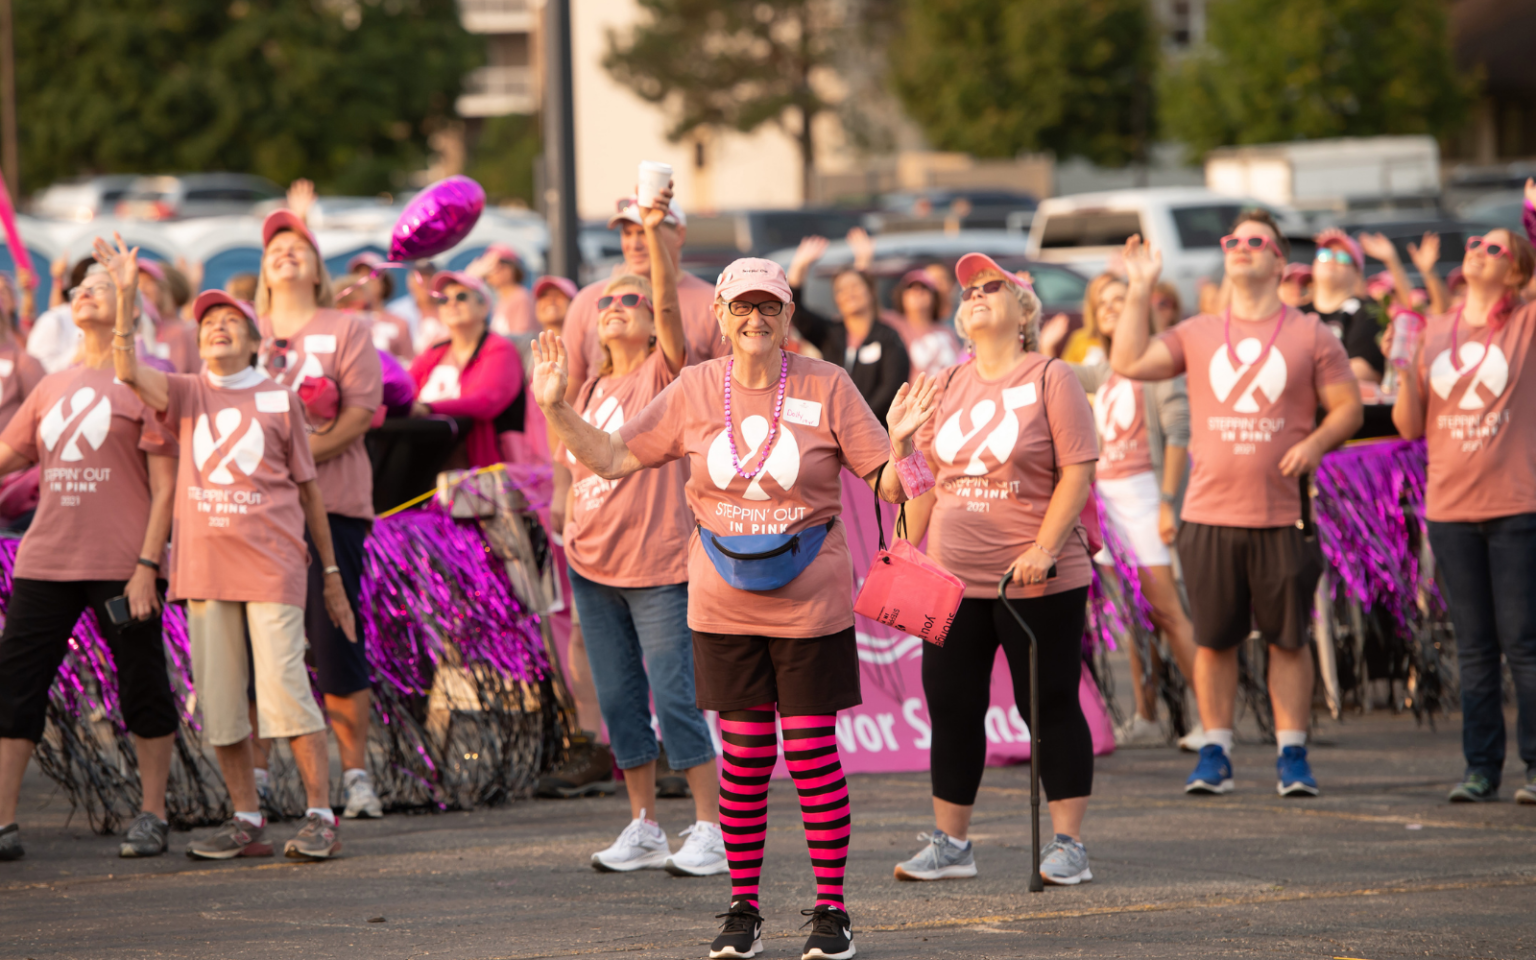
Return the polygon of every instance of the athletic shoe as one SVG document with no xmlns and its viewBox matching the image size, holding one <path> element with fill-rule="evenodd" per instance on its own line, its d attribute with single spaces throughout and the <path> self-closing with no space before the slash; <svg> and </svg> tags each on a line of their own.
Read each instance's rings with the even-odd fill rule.
<svg viewBox="0 0 1536 960">
<path fill-rule="evenodd" d="M 383 817 L 382 804 L 374 789 L 370 773 L 362 770 L 353 770 L 344 774 L 343 785 L 346 801 L 343 817 L 347 819 Z"/>
<path fill-rule="evenodd" d="M 342 845 L 339 839 L 339 825 L 329 821 L 318 814 L 308 814 L 299 832 L 285 844 L 285 856 L 292 859 L 309 860 L 320 860 L 332 858 L 339 854 Z"/>
<path fill-rule="evenodd" d="M 1498 788 L 1486 776 L 1476 773 L 1467 773 L 1462 782 L 1451 789 L 1448 795 L 1449 802 L 1489 802 L 1498 800 Z"/>
<path fill-rule="evenodd" d="M 857 953 L 852 939 L 851 920 L 845 911 L 827 904 L 818 904 L 813 910 L 801 910 L 801 915 L 810 917 L 806 925 L 812 926 L 812 932 L 806 941 L 801 960 L 846 960 Z"/>
<path fill-rule="evenodd" d="M 1536 804 L 1536 771 L 1529 773 L 1527 782 L 1517 790 L 1514 796 L 1515 801 L 1519 804 Z"/>
<path fill-rule="evenodd" d="M 0 829 L 0 861 L 8 861 L 20 859 L 24 856 L 24 849 L 20 840 L 19 827 L 18 823 L 13 823 Z"/>
<path fill-rule="evenodd" d="M 1234 784 L 1232 767 L 1230 761 L 1222 747 L 1216 744 L 1207 744 L 1200 749 L 1197 766 L 1186 782 L 1185 792 L 1193 794 L 1222 794 L 1232 792 Z"/>
<path fill-rule="evenodd" d="M 222 824 L 210 837 L 189 843 L 186 852 L 190 858 L 220 860 L 241 857 L 268 857 L 273 855 L 274 847 L 264 839 L 265 821 L 260 825 L 253 825 L 237 817 L 233 817 Z"/>
<path fill-rule="evenodd" d="M 591 855 L 591 862 L 594 868 L 601 872 L 629 872 L 642 869 L 654 869 L 664 867 L 671 856 L 665 832 L 658 825 L 645 821 L 643 809 L 642 815 L 632 820 L 611 846 Z"/>
<path fill-rule="evenodd" d="M 1085 846 L 1081 843 L 1064 834 L 1057 834 L 1041 851 L 1040 874 L 1045 883 L 1056 885 L 1075 885 L 1093 879 Z"/>
<path fill-rule="evenodd" d="M 120 846 L 120 858 L 132 858 L 158 856 L 166 852 L 168 845 L 169 825 L 154 814 L 144 811 L 137 816 L 128 829 L 126 837 Z"/>
<path fill-rule="evenodd" d="M 1130 720 L 1115 731 L 1116 746 L 1123 748 L 1161 747 L 1166 745 L 1166 737 L 1160 725 L 1154 721 L 1150 721 L 1135 713 Z"/>
<path fill-rule="evenodd" d="M 665 861 L 664 867 L 669 874 L 676 876 L 707 876 L 728 873 L 729 867 L 722 833 L 718 824 L 706 821 L 699 821 L 682 831 L 679 835 L 687 838 L 682 848 Z"/>
<path fill-rule="evenodd" d="M 717 915 L 717 919 L 723 919 L 722 932 L 712 943 L 709 954 L 711 960 L 723 958 L 752 958 L 762 952 L 763 947 L 761 934 L 763 919 L 759 911 L 748 900 L 734 902 L 727 913 Z"/>
<path fill-rule="evenodd" d="M 967 843 L 963 848 L 955 846 L 945 833 L 937 829 L 930 834 L 919 834 L 918 839 L 928 843 L 915 856 L 897 865 L 894 871 L 895 879 L 905 881 L 928 881 L 952 878 L 968 878 L 977 876 L 973 844 Z"/>
<path fill-rule="evenodd" d="M 1178 747 L 1182 752 L 1198 753 L 1207 743 L 1203 725 L 1197 720 L 1194 727 L 1185 735 L 1178 740 Z"/>
<path fill-rule="evenodd" d="M 691 792 L 685 775 L 671 768 L 664 744 L 661 744 L 656 765 L 656 796 L 662 799 L 691 797 Z"/>
<path fill-rule="evenodd" d="M 1307 751 L 1305 746 L 1286 746 L 1277 759 L 1277 791 L 1280 796 L 1318 796 L 1319 789 L 1307 759 Z"/>
<path fill-rule="evenodd" d="M 592 734 L 584 732 L 572 735 L 570 749 L 565 764 L 539 780 L 535 795 L 545 798 L 572 798 L 591 795 L 609 795 L 617 792 L 618 784 L 613 775 L 614 763 L 611 751 L 607 744 L 598 743 Z"/>
</svg>

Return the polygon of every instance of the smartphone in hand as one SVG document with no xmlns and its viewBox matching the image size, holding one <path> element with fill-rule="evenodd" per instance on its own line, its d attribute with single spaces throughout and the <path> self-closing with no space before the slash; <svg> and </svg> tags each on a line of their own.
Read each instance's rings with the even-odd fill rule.
<svg viewBox="0 0 1536 960">
<path fill-rule="evenodd" d="M 109 619 L 114 626 L 122 627 L 131 623 L 133 618 L 126 594 L 108 599 L 104 605 Z"/>
</svg>

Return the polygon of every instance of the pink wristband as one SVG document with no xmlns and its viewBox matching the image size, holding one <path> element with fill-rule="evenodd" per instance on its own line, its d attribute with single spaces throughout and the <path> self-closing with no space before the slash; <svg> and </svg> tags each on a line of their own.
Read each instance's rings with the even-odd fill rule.
<svg viewBox="0 0 1536 960">
<path fill-rule="evenodd" d="M 914 499 L 934 488 L 936 481 L 921 451 L 915 448 L 912 454 L 895 462 L 897 474 L 907 498 Z"/>
</svg>

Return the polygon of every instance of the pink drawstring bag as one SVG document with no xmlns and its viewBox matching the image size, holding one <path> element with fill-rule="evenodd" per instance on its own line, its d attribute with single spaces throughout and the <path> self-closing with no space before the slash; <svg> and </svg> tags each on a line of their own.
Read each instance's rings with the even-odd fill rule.
<svg viewBox="0 0 1536 960">
<path fill-rule="evenodd" d="M 879 503 L 877 494 L 876 511 L 880 547 L 857 597 L 854 609 L 858 614 L 942 647 L 964 594 L 965 584 L 906 540 L 897 540 L 888 550 L 879 518 Z"/>
</svg>

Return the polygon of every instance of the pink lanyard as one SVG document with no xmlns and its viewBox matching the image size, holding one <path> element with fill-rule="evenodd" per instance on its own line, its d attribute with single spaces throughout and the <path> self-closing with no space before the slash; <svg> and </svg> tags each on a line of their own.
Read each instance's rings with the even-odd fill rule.
<svg viewBox="0 0 1536 960">
<path fill-rule="evenodd" d="M 1275 328 L 1268 342 L 1259 356 L 1254 361 L 1255 368 L 1265 358 L 1277 340 L 1285 319 L 1287 308 L 1282 305 Z M 1229 360 L 1234 367 L 1240 366 L 1241 362 L 1232 347 L 1230 339 L 1230 323 L 1232 318 L 1230 304 L 1226 310 L 1225 317 L 1224 338 Z"/>
<path fill-rule="evenodd" d="M 1458 307 L 1451 327 L 1449 358 L 1452 369 L 1458 379 L 1470 372 L 1475 372 L 1486 358 L 1489 352 L 1489 346 L 1494 330 L 1494 325 L 1490 322 L 1485 323 L 1487 330 L 1483 342 L 1483 351 L 1477 361 L 1468 370 L 1463 370 L 1460 366 L 1460 356 L 1457 341 L 1457 331 L 1463 315 L 1464 307 Z"/>
</svg>

